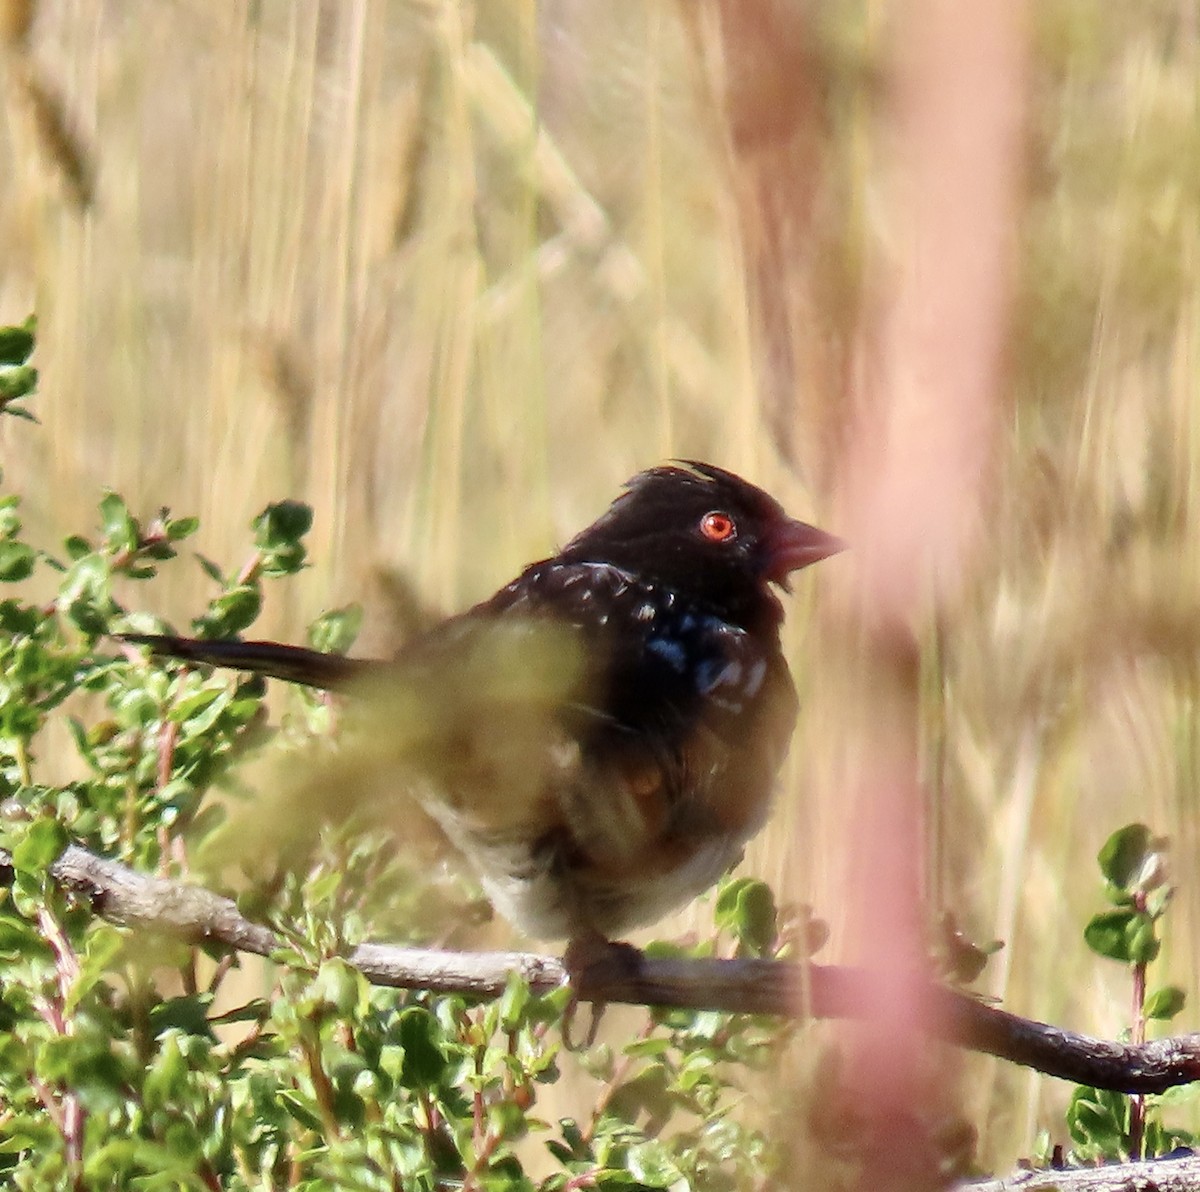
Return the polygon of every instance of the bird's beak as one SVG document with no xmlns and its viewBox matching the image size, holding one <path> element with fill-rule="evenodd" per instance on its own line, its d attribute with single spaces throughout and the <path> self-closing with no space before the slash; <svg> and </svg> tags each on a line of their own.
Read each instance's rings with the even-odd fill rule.
<svg viewBox="0 0 1200 1192">
<path fill-rule="evenodd" d="M 767 579 L 789 591 L 788 576 L 794 572 L 847 549 L 848 545 L 844 540 L 803 522 L 788 519 L 772 531 L 767 542 L 765 575 Z"/>
</svg>

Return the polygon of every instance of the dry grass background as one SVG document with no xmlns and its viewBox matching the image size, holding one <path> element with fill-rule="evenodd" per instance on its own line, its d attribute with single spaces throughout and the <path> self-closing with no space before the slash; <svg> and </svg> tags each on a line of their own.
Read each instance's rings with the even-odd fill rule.
<svg viewBox="0 0 1200 1192">
<path fill-rule="evenodd" d="M 368 606 L 367 648 L 387 649 L 411 622 L 412 603 L 448 611 L 481 596 L 592 517 L 630 473 L 669 455 L 708 457 L 755 477 L 797 511 L 838 529 L 839 464 L 852 454 L 863 344 L 896 232 L 889 207 L 890 55 L 909 10 L 876 2 L 588 0 L 269 0 L 224 5 L 191 0 L 4 0 L 4 113 L 0 131 L 0 320 L 40 314 L 41 428 L 0 427 L 5 474 L 44 539 L 85 526 L 106 484 L 146 512 L 161 504 L 203 517 L 200 550 L 233 564 L 249 519 L 269 500 L 293 494 L 316 505 L 312 571 L 269 602 L 265 631 L 293 637 L 321 609 L 359 598 Z M 1094 855 L 1110 829 L 1139 818 L 1170 836 L 1180 890 L 1159 975 L 1198 993 L 1200 725 L 1197 721 L 1200 270 L 1200 43 L 1196 0 L 1101 6 L 1081 0 L 1038 0 L 1022 39 L 1023 177 L 1006 251 L 1016 293 L 1002 333 L 1004 370 L 980 541 L 955 597 L 920 626 L 921 771 L 932 808 L 928 892 L 975 934 L 1008 942 L 982 984 L 1013 1010 L 1096 1033 L 1117 1033 L 1127 1019 L 1127 982 L 1084 951 L 1081 926 L 1100 905 Z M 847 652 L 819 570 L 789 605 L 794 658 L 807 704 L 778 821 L 752 851 L 747 865 L 815 905 L 844 937 L 849 820 L 836 739 Z M 972 1060 L 963 1089 L 989 1165 L 1010 1163 L 1043 1124 L 1060 1131 L 1066 1088 L 989 1061 Z M 181 568 L 160 610 L 185 622 L 200 574 Z M 1194 1003 L 1176 1025 L 1197 1028 Z"/>
</svg>

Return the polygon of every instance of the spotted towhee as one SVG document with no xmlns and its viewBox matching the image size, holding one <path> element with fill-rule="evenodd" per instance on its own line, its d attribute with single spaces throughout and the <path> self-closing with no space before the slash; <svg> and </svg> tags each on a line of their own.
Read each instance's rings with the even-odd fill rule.
<svg viewBox="0 0 1200 1192">
<path fill-rule="evenodd" d="M 368 662 L 267 642 L 205 641 L 168 636 L 129 636 L 157 654 L 241 669 L 329 690 L 375 684 L 403 713 L 373 721 L 396 733 L 397 782 L 420 802 L 472 864 L 496 907 L 530 936 L 589 941 L 652 922 L 706 889 L 739 858 L 744 844 L 763 824 L 796 717 L 797 699 L 778 639 L 783 612 L 771 585 L 787 590 L 790 573 L 844 549 L 839 539 L 787 516 L 774 498 L 735 475 L 707 463 L 685 462 L 639 473 L 605 513 L 554 556 L 531 565 L 491 598 L 407 644 L 393 662 Z"/>
</svg>

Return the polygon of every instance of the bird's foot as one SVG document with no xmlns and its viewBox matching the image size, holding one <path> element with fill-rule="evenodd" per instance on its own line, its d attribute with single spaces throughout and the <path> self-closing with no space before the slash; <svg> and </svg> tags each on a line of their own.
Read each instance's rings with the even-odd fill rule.
<svg viewBox="0 0 1200 1192">
<path fill-rule="evenodd" d="M 636 978 L 640 974 L 644 952 L 628 942 L 611 940 L 598 933 L 587 933 L 574 936 L 568 943 L 563 956 L 563 963 L 573 986 L 583 991 L 588 985 L 599 985 L 616 980 Z"/>
<path fill-rule="evenodd" d="M 628 942 L 610 940 L 598 933 L 591 932 L 574 936 L 569 942 L 562 959 L 573 991 L 563 1018 L 563 1038 L 567 1050 L 590 1047 L 594 1044 L 606 1005 L 605 1001 L 592 995 L 590 991 L 596 989 L 602 990 L 612 983 L 636 979 L 641 971 L 643 952 Z M 581 1044 L 575 1044 L 570 1031 L 581 1000 L 591 1001 L 591 1015 L 586 1036 Z"/>
</svg>

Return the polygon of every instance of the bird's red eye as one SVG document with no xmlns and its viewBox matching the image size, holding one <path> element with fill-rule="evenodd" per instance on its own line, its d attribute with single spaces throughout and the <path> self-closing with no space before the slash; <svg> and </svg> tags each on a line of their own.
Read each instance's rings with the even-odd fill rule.
<svg viewBox="0 0 1200 1192">
<path fill-rule="evenodd" d="M 713 511 L 704 515 L 699 524 L 701 534 L 710 541 L 719 543 L 729 541 L 735 537 L 737 532 L 734 520 L 726 513 L 719 511 Z"/>
</svg>

